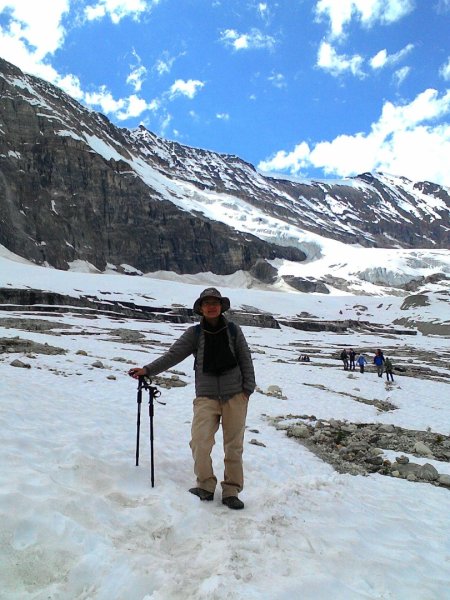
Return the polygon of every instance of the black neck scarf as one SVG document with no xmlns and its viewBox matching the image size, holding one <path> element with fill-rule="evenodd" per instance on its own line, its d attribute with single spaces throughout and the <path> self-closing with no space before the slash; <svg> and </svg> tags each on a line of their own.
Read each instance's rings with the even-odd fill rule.
<svg viewBox="0 0 450 600">
<path fill-rule="evenodd" d="M 202 328 L 204 332 L 205 341 L 203 363 L 203 372 L 212 374 L 219 375 L 237 366 L 237 361 L 230 348 L 228 333 L 228 326 L 223 316 L 220 316 L 218 323 L 215 327 L 211 326 L 204 318 L 202 321 Z"/>
</svg>

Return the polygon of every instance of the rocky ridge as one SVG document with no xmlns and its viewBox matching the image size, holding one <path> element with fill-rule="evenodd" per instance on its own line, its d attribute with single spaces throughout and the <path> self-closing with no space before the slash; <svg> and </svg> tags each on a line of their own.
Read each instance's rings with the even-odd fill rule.
<svg viewBox="0 0 450 600">
<path fill-rule="evenodd" d="M 141 127 L 134 131 L 116 128 L 105 116 L 86 109 L 57 88 L 37 78 L 27 75 L 0 58 L 0 243 L 10 250 L 35 262 L 65 269 L 76 261 L 86 261 L 102 271 L 108 267 L 124 273 L 164 270 L 179 273 L 212 272 L 225 275 L 240 270 L 251 272 L 262 281 L 270 281 L 277 275 L 267 261 L 279 258 L 297 262 L 313 257 L 318 248 L 303 246 L 284 232 L 291 226 L 348 243 L 374 247 L 447 248 L 450 244 L 448 222 L 450 207 L 450 190 L 429 182 L 415 182 L 380 174 L 366 174 L 340 182 L 295 182 L 262 176 L 249 164 L 237 157 L 189 147 L 163 139 Z M 306 291 L 326 293 L 329 281 L 317 282 L 287 277 L 288 284 Z M 207 211 L 212 196 L 222 198 L 222 214 L 227 214 L 234 226 L 225 225 Z M 253 206 L 261 216 L 250 234 L 245 226 Z M 387 276 L 381 272 L 365 274 L 371 280 Z M 277 220 L 280 229 L 273 228 L 273 219 Z"/>
</svg>

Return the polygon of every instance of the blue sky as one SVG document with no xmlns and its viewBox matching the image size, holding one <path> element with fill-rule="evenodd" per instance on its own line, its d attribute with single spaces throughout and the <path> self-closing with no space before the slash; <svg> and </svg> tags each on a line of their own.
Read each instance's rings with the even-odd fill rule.
<svg viewBox="0 0 450 600">
<path fill-rule="evenodd" d="M 111 0 L 0 0 L 0 55 L 25 70 L 59 86 L 83 104 L 106 114 L 117 126 L 132 128 L 142 124 L 161 136 L 193 146 L 236 155 L 264 171 L 296 177 L 337 178 L 368 171 L 380 170 L 418 180 L 426 179 L 450 186 L 450 0 Z"/>
</svg>

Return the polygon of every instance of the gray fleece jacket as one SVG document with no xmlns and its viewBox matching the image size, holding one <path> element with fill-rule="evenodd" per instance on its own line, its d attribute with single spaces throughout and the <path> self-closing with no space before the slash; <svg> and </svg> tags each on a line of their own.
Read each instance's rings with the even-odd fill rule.
<svg viewBox="0 0 450 600">
<path fill-rule="evenodd" d="M 256 385 L 252 357 L 244 335 L 240 327 L 235 324 L 236 334 L 234 345 L 228 327 L 227 329 L 230 347 L 237 360 L 238 365 L 220 375 L 216 375 L 203 372 L 203 360 L 205 340 L 203 329 L 199 336 L 195 326 L 189 327 L 182 335 L 162 356 L 145 366 L 149 378 L 173 367 L 192 354 L 196 355 L 195 368 L 195 379 L 196 397 L 203 396 L 224 401 L 239 393 L 244 392 L 249 395 L 253 393 Z"/>
</svg>

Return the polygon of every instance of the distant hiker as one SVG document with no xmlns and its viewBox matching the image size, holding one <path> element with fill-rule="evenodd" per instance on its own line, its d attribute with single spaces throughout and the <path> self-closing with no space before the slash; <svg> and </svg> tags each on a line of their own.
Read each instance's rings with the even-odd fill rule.
<svg viewBox="0 0 450 600">
<path fill-rule="evenodd" d="M 394 381 L 393 376 L 393 365 L 391 361 L 388 357 L 386 357 L 384 362 L 386 377 L 387 381 L 389 381 L 389 377 L 390 377 L 392 382 Z"/>
<path fill-rule="evenodd" d="M 364 355 L 362 354 L 360 354 L 357 359 L 357 361 L 356 361 L 359 366 L 360 370 L 360 373 L 364 373 L 365 367 L 365 366 L 367 363 L 367 361 Z"/>
<path fill-rule="evenodd" d="M 129 375 L 136 379 L 143 376 L 152 377 L 176 365 L 192 354 L 196 356 L 194 365 L 196 397 L 194 401 L 190 445 L 193 457 L 197 486 L 188 491 L 206 501 L 213 501 L 217 480 L 213 471 L 211 454 L 219 424 L 222 424 L 224 455 L 224 479 L 221 483 L 222 489 L 222 503 L 231 509 L 243 509 L 245 504 L 237 497 L 244 485 L 243 464 L 242 460 L 245 425 L 249 397 L 255 390 L 255 378 L 252 357 L 242 330 L 238 325 L 228 321 L 223 315 L 230 307 L 230 300 L 222 295 L 216 288 L 206 288 L 192 306 L 195 313 L 202 316 L 200 324 L 188 328 L 161 357 L 141 368 L 130 368 Z"/>
<path fill-rule="evenodd" d="M 349 366 L 348 358 L 348 354 L 346 350 L 347 349 L 345 349 L 341 351 L 340 357 L 343 363 L 344 369 L 344 370 L 348 370 Z"/>
<path fill-rule="evenodd" d="M 355 364 L 356 352 L 352 349 L 351 348 L 348 355 L 349 357 L 349 369 L 351 370 L 355 370 Z"/>
<path fill-rule="evenodd" d="M 377 349 L 374 357 L 374 361 L 373 361 L 376 367 L 377 371 L 378 377 L 382 377 L 383 371 L 383 365 L 385 361 L 383 354 L 383 352 L 379 349 Z"/>
</svg>

